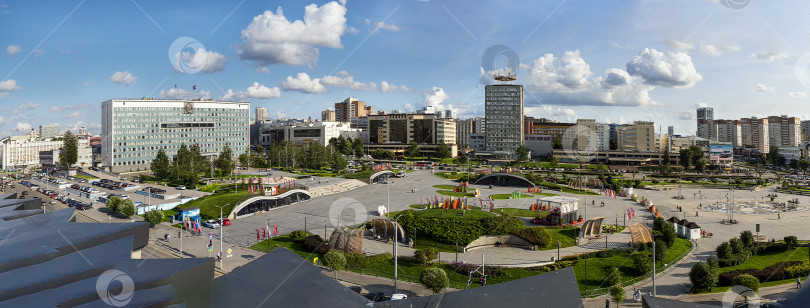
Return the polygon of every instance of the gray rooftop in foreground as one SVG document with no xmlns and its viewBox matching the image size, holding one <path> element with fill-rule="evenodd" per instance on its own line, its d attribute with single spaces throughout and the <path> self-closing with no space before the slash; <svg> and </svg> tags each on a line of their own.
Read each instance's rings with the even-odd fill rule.
<svg viewBox="0 0 810 308">
<path fill-rule="evenodd" d="M 659 297 L 655 297 L 646 295 L 642 295 L 642 307 L 647 308 L 717 308 L 717 306 L 713 305 L 704 304 L 691 302 L 686 302 L 670 299 Z"/>
</svg>

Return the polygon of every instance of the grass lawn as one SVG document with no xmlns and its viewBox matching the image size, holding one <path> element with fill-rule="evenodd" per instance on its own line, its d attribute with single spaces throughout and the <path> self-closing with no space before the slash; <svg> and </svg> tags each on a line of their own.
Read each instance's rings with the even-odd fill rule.
<svg viewBox="0 0 810 308">
<path fill-rule="evenodd" d="M 576 246 L 576 237 L 577 239 L 576 229 L 572 227 L 546 227 L 545 230 L 551 234 L 552 238 L 552 244 L 544 248 L 539 248 L 539 250 L 545 250 L 556 249 L 557 245 L 553 244 L 559 241 L 561 248 Z"/>
<path fill-rule="evenodd" d="M 368 179 L 371 175 L 372 174 L 370 168 L 369 170 L 359 171 L 360 172 L 351 173 L 344 175 L 345 178 L 350 179 Z"/>
<path fill-rule="evenodd" d="M 434 185 L 433 187 L 438 189 L 445 190 L 453 190 L 458 186 L 450 185 Z"/>
<path fill-rule="evenodd" d="M 779 252 L 767 252 L 752 256 L 744 263 L 736 266 L 723 267 L 718 270 L 720 274 L 736 270 L 761 269 L 783 262 L 794 261 L 806 261 L 808 258 L 808 247 L 797 247 L 796 249 Z"/>
<path fill-rule="evenodd" d="M 510 199 L 512 199 L 512 194 L 493 194 L 495 195 L 490 195 L 491 198 L 495 200 Z M 520 198 L 529 198 L 533 196 L 529 194 L 519 193 L 518 195 L 520 200 Z"/>
<path fill-rule="evenodd" d="M 224 204 L 228 204 L 222 209 L 223 216 L 226 216 L 233 208 L 238 201 L 247 196 L 248 192 L 239 190 L 241 191 L 238 193 L 221 193 L 210 195 L 185 203 L 182 208 L 200 207 L 200 214 L 204 220 L 219 218 L 220 214 L 220 210 L 215 206 L 220 206 Z"/>
<path fill-rule="evenodd" d="M 437 190 L 437 194 L 454 197 L 474 197 L 474 194 L 472 193 L 468 193 L 458 192 L 443 190 Z"/>
<path fill-rule="evenodd" d="M 471 219 L 479 219 L 487 217 L 492 216 L 488 211 L 483 211 L 475 207 L 470 207 L 470 210 L 465 211 L 461 209 L 453 210 L 455 209 L 427 209 L 423 210 L 415 211 L 414 215 L 417 217 L 461 217 Z"/>
<path fill-rule="evenodd" d="M 273 250 L 278 247 L 284 247 L 297 254 L 303 258 L 311 261 L 315 257 L 320 255 L 304 251 L 301 243 L 298 243 L 293 240 L 287 235 L 282 235 L 273 238 L 261 241 L 251 246 L 250 248 L 259 251 L 264 252 L 268 252 Z M 270 242 L 268 247 L 268 241 Z"/>
<path fill-rule="evenodd" d="M 545 217 L 549 214 L 548 213 L 547 211 L 532 211 L 527 209 L 511 208 L 502 208 L 504 214 L 507 214 L 511 216 L 522 217 L 527 217 L 531 218 L 538 217 Z"/>
<path fill-rule="evenodd" d="M 77 178 L 85 179 L 89 181 L 96 181 L 100 179 L 94 177 L 82 175 L 77 173 L 75 176 Z"/>
</svg>

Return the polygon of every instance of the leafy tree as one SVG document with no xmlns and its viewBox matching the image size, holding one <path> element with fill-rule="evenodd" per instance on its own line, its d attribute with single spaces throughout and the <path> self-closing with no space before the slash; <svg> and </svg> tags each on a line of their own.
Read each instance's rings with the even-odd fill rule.
<svg viewBox="0 0 810 308">
<path fill-rule="evenodd" d="M 373 152 L 371 154 L 372 158 L 377 159 L 384 159 L 388 156 L 387 155 L 386 151 L 380 148 L 378 148 Z"/>
<path fill-rule="evenodd" d="M 202 155 L 201 149 L 199 144 L 195 144 L 191 146 L 189 150 L 192 163 L 192 171 L 188 178 L 186 182 L 188 185 L 185 186 L 196 186 L 195 184 L 198 182 L 200 174 L 210 174 L 212 170 L 211 163 L 209 159 Z"/>
<path fill-rule="evenodd" d="M 419 150 L 418 144 L 415 142 L 411 142 L 405 152 L 405 156 L 409 158 L 411 158 L 419 156 L 420 151 Z"/>
<path fill-rule="evenodd" d="M 59 163 L 60 167 L 64 169 L 68 169 L 75 164 L 78 160 L 78 137 L 68 130 L 63 134 L 63 145 L 59 157 Z"/>
<path fill-rule="evenodd" d="M 332 249 L 327 251 L 324 257 L 324 263 L 329 267 L 335 270 L 341 270 L 345 269 L 346 263 L 346 259 L 343 253 L 338 250 Z"/>
<path fill-rule="evenodd" d="M 442 290 L 449 287 L 449 279 L 445 271 L 442 269 L 434 267 L 430 267 L 421 272 L 419 279 L 420 283 L 426 288 L 430 290 L 435 294 L 438 294 Z"/>
<path fill-rule="evenodd" d="M 655 241 L 655 250 L 654 252 L 656 261 L 663 264 L 665 258 L 667 254 L 668 248 L 663 240 L 657 239 Z"/>
<path fill-rule="evenodd" d="M 455 162 L 458 164 L 466 164 L 468 161 L 468 157 L 465 155 L 460 155 L 456 157 Z"/>
<path fill-rule="evenodd" d="M 750 247 L 752 246 L 754 242 L 753 235 L 751 231 L 745 230 L 747 231 L 742 231 L 740 234 L 740 240 L 745 247 Z"/>
<path fill-rule="evenodd" d="M 798 245 L 798 241 L 796 236 L 787 236 L 785 237 L 784 238 L 784 242 L 788 245 L 789 249 L 793 249 Z"/>
<path fill-rule="evenodd" d="M 652 262 L 651 257 L 648 253 L 644 252 L 641 252 L 633 254 L 633 260 L 634 268 L 638 275 L 644 275 L 652 270 Z"/>
<path fill-rule="evenodd" d="M 235 164 L 233 160 L 233 153 L 230 147 L 227 144 L 222 151 L 217 159 L 216 164 L 218 171 L 221 176 L 225 176 L 231 174 L 235 167 Z"/>
<path fill-rule="evenodd" d="M 163 149 L 159 149 L 155 159 L 151 163 L 150 168 L 154 176 L 159 180 L 164 181 L 168 179 L 171 174 L 171 163 L 166 153 Z"/>
<path fill-rule="evenodd" d="M 710 256 L 707 260 L 706 262 L 713 274 L 718 274 L 719 265 L 719 261 L 714 256 Z"/>
<path fill-rule="evenodd" d="M 524 145 L 520 145 L 516 150 L 517 162 L 524 162 L 528 160 L 528 152 L 525 146 Z"/>
<path fill-rule="evenodd" d="M 759 280 L 755 277 L 749 274 L 743 274 L 735 277 L 732 281 L 732 285 L 739 285 L 747 287 L 754 293 L 758 293 L 759 288 L 760 284 Z"/>
<path fill-rule="evenodd" d="M 737 238 L 731 238 L 728 242 L 732 250 L 732 253 L 735 254 L 739 253 L 743 251 L 743 245 L 741 241 Z"/>
<path fill-rule="evenodd" d="M 684 171 L 686 171 L 690 169 L 692 165 L 692 161 L 691 157 L 692 155 L 691 151 L 687 148 L 683 149 L 681 149 L 679 155 L 680 162 L 684 169 Z"/>
<path fill-rule="evenodd" d="M 111 211 L 116 212 L 117 212 L 119 206 L 123 200 L 119 197 L 113 196 L 106 201 L 105 206 L 105 207 Z"/>
<path fill-rule="evenodd" d="M 614 285 L 609 289 L 609 293 L 614 302 L 616 303 L 617 307 L 621 307 L 621 306 L 625 299 L 626 295 L 624 290 L 621 285 L 616 284 L 618 285 Z"/>
<path fill-rule="evenodd" d="M 732 254 L 732 250 L 731 246 L 728 242 L 724 242 L 722 243 L 716 247 L 716 251 L 720 259 L 725 259 L 729 258 Z"/>
<path fill-rule="evenodd" d="M 667 224 L 663 227 L 662 231 L 662 235 L 661 239 L 667 244 L 667 247 L 672 247 L 674 244 L 677 237 L 677 235 L 675 229 L 673 228 L 671 224 Z"/>
<path fill-rule="evenodd" d="M 558 160 L 557 157 L 552 155 L 550 158 L 550 165 L 552 168 L 556 168 L 558 164 Z"/>
<path fill-rule="evenodd" d="M 238 160 L 240 164 L 242 167 L 246 167 L 247 166 L 249 161 L 249 157 L 247 153 L 243 153 L 238 155 Z"/>
<path fill-rule="evenodd" d="M 620 285 L 621 281 L 621 273 L 618 268 L 618 267 L 615 266 L 611 266 L 608 270 L 605 280 L 605 285 L 611 286 Z"/>
<path fill-rule="evenodd" d="M 131 199 L 127 199 L 122 201 L 120 205 L 118 207 L 118 212 L 126 218 L 129 218 L 135 214 L 136 210 L 134 204 Z"/>
<path fill-rule="evenodd" d="M 430 247 L 427 248 L 414 251 L 414 258 L 423 264 L 427 264 L 431 262 L 436 259 L 438 254 L 438 250 L 434 248 Z"/>
<path fill-rule="evenodd" d="M 689 273 L 689 279 L 693 286 L 693 292 L 700 290 L 712 291 L 717 282 L 717 277 L 708 264 L 704 262 L 696 262 L 693 266 Z"/>
<path fill-rule="evenodd" d="M 259 145 L 257 145 L 256 148 L 256 152 L 260 155 L 262 155 L 263 154 L 265 149 L 264 148 L 263 146 Z"/>
<path fill-rule="evenodd" d="M 441 142 L 437 145 L 434 156 L 437 158 L 442 159 L 449 158 L 451 154 L 450 150 L 444 142 Z"/>
<path fill-rule="evenodd" d="M 151 227 L 159 224 L 163 222 L 164 218 L 164 213 L 161 211 L 155 210 L 151 210 L 153 211 L 146 212 L 143 216 L 144 220 L 150 223 Z"/>
<path fill-rule="evenodd" d="M 339 174 L 345 170 L 348 165 L 347 161 L 343 156 L 342 152 L 336 152 L 332 154 L 331 163 L 333 169 Z"/>
<path fill-rule="evenodd" d="M 554 139 L 553 141 L 552 148 L 555 149 L 563 149 L 563 147 L 560 139 Z"/>
<path fill-rule="evenodd" d="M 359 137 L 353 140 L 352 145 L 353 150 L 354 154 L 355 157 L 360 158 L 364 156 L 364 149 L 363 144 Z"/>
<path fill-rule="evenodd" d="M 774 165 L 778 165 L 778 147 L 773 145 L 771 145 L 769 149 L 769 151 L 766 155 L 768 162 Z"/>
<path fill-rule="evenodd" d="M 660 217 L 656 217 L 653 222 L 653 230 L 655 231 L 659 231 L 659 232 L 663 231 L 663 230 L 666 225 L 670 225 L 667 221 Z"/>
</svg>

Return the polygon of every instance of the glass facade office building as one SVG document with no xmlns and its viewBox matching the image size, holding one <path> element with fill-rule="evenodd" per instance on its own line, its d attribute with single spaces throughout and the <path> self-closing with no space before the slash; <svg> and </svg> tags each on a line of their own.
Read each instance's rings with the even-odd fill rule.
<svg viewBox="0 0 810 308">
<path fill-rule="evenodd" d="M 514 156 L 516 151 L 523 142 L 523 126 L 524 120 L 523 107 L 523 89 L 522 85 L 489 85 L 485 87 L 485 108 L 486 126 L 485 139 L 487 151 L 504 153 L 510 156 Z"/>
<path fill-rule="evenodd" d="M 231 148 L 235 156 L 246 152 L 249 146 L 250 102 L 219 102 L 211 100 L 114 99 L 102 102 L 102 166 L 116 172 L 148 170 L 159 149 L 163 149 L 171 159 L 177 153 L 182 143 L 188 146 L 198 144 L 204 156 L 216 157 L 226 145 Z"/>
</svg>

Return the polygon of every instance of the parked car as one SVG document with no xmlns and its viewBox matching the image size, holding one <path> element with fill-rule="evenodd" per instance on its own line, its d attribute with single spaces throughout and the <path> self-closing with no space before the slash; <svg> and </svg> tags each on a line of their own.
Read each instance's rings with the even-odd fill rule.
<svg viewBox="0 0 810 308">
<path fill-rule="evenodd" d="M 185 190 L 186 188 L 186 187 L 182 185 L 178 185 L 180 186 L 175 187 L 176 189 L 181 190 Z"/>
<path fill-rule="evenodd" d="M 391 301 L 399 300 L 403 300 L 408 298 L 409 297 L 405 294 L 399 293 L 394 293 L 396 294 L 392 294 L 392 295 L 390 298 Z"/>
<path fill-rule="evenodd" d="M 232 223 L 231 222 L 228 218 L 224 218 L 222 219 L 217 219 L 217 222 L 223 225 L 224 226 L 228 226 Z"/>
<path fill-rule="evenodd" d="M 203 222 L 203 226 L 210 228 L 215 229 L 220 227 L 219 223 L 218 223 L 214 220 L 208 220 Z"/>
</svg>

